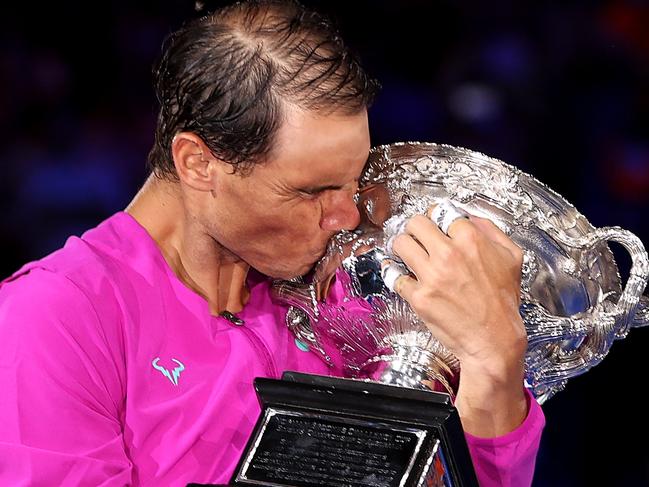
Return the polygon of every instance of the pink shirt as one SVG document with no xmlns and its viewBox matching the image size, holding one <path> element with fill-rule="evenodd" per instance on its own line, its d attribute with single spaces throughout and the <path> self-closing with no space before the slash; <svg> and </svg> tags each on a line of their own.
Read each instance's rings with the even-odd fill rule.
<svg viewBox="0 0 649 487">
<path fill-rule="evenodd" d="M 206 300 L 189 289 L 173 274 L 153 240 L 133 218 L 122 211 L 79 238 L 70 238 L 64 248 L 37 262 L 29 263 L 0 286 L 0 485 L 69 485 L 120 486 L 127 485 L 184 486 L 187 482 L 228 483 L 260 412 L 252 381 L 259 376 L 279 378 L 285 369 L 329 375 L 330 370 L 318 357 L 297 347 L 284 322 L 285 309 L 270 302 L 268 282 L 256 273 L 250 276 L 251 300 L 238 316 L 246 322 L 242 327 L 210 314 Z M 528 417 L 517 430 L 496 439 L 482 439 L 466 435 L 481 486 L 530 486 L 544 418 L 538 403 L 531 399 Z"/>
</svg>

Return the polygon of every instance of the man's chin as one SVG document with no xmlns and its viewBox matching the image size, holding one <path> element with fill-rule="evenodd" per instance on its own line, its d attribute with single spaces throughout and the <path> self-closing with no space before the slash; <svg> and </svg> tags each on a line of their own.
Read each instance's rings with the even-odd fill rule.
<svg viewBox="0 0 649 487">
<path fill-rule="evenodd" d="M 310 266 L 305 266 L 298 270 L 283 273 L 283 277 L 279 277 L 279 279 L 288 280 L 306 276 L 306 275 L 310 274 L 313 269 L 313 265 L 308 265 Z"/>
<path fill-rule="evenodd" d="M 314 269 L 315 263 L 311 264 L 306 264 L 298 268 L 282 269 L 270 269 L 266 271 L 260 269 L 256 269 L 261 273 L 273 279 L 289 280 L 297 278 L 306 276 Z"/>
</svg>

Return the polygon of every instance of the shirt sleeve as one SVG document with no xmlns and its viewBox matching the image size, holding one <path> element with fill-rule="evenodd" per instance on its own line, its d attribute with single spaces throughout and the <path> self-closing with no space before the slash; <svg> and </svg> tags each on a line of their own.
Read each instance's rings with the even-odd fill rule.
<svg viewBox="0 0 649 487">
<path fill-rule="evenodd" d="M 526 390 L 528 401 L 528 415 L 520 426 L 508 434 L 493 438 L 481 438 L 465 433 L 469 449 L 479 483 L 481 487 L 526 487 L 532 485 L 535 463 L 545 419 L 541 408 L 530 392 Z"/>
<path fill-rule="evenodd" d="M 125 451 L 120 418 L 123 413 L 124 378 L 119 366 L 119 353 L 111 349 L 111 332 L 104 329 L 87 296 L 67 278 L 42 269 L 32 269 L 29 273 L 0 284 L 0 433 L 0 485 L 123 486 L 131 483 L 132 466 Z"/>
</svg>

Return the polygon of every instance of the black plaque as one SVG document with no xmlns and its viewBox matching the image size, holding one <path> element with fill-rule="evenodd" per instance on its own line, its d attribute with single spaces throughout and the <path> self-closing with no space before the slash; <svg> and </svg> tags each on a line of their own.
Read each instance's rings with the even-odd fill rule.
<svg viewBox="0 0 649 487">
<path fill-rule="evenodd" d="M 265 412 L 263 425 L 256 443 L 245 460 L 239 479 L 256 480 L 283 485 L 287 484 L 305 487 L 316 485 L 336 487 L 347 485 L 355 487 L 375 486 L 398 487 L 413 467 L 418 453 L 428 433 L 424 429 L 406 428 L 397 429 L 392 425 L 337 416 L 282 409 L 268 408 Z"/>
<path fill-rule="evenodd" d="M 280 380 L 257 378 L 255 385 L 262 407 L 262 413 L 231 481 L 231 485 L 246 485 L 288 487 L 413 487 L 418 485 L 440 487 L 478 487 L 477 482 L 457 412 L 446 394 L 415 390 L 369 382 L 288 372 Z"/>
</svg>

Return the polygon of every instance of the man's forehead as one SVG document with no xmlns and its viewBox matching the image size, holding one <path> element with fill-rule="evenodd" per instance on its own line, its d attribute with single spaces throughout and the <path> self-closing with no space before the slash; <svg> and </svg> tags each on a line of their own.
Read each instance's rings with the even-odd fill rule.
<svg viewBox="0 0 649 487">
<path fill-rule="evenodd" d="M 292 161 L 288 164 L 280 165 L 287 180 L 300 184 L 311 184 L 341 186 L 359 178 L 367 160 L 368 150 L 361 154 L 353 158 L 346 155 L 339 155 L 333 154 L 328 157 L 320 157 L 306 158 L 300 161 Z"/>
<path fill-rule="evenodd" d="M 269 158 L 268 168 L 285 174 L 290 180 L 305 183 L 312 181 L 324 182 L 333 185 L 346 184 L 360 175 L 369 154 L 370 144 L 366 112 L 353 115 L 321 115 L 303 112 L 291 114 L 278 132 L 276 142 Z"/>
<path fill-rule="evenodd" d="M 351 159 L 366 156 L 369 149 L 369 131 L 366 111 L 351 115 L 333 113 L 324 115 L 317 112 L 293 109 L 288 111 L 277 133 L 275 143 L 275 149 L 283 155 L 290 156 L 292 152 L 300 152 L 307 151 L 328 153 L 330 151 L 338 151 Z"/>
</svg>

